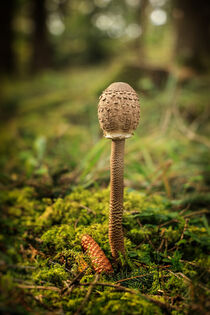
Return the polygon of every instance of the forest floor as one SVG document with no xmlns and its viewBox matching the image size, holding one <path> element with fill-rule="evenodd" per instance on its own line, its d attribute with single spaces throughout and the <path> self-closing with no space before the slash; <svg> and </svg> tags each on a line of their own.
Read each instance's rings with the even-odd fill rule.
<svg viewBox="0 0 210 315">
<path fill-rule="evenodd" d="M 109 183 L 109 165 L 110 141 L 103 138 L 98 124 L 97 113 L 98 96 L 111 82 L 124 80 L 122 68 L 112 64 L 57 72 L 48 72 L 29 80 L 16 80 L 3 83 L 4 101 L 1 109 L 0 188 L 1 219 L 0 240 L 1 255 L 0 262 L 1 285 L 0 310 L 3 314 L 207 314 L 210 307 L 209 295 L 210 291 L 209 281 L 210 261 L 208 256 L 210 228 L 208 224 L 210 195 L 209 191 L 210 177 L 209 154 L 210 141 L 207 135 L 210 131 L 209 116 L 210 76 L 193 76 L 181 80 L 174 74 L 169 73 L 163 87 L 158 86 L 151 76 L 144 75 L 135 83 L 141 105 L 141 121 L 135 135 L 126 142 L 125 167 L 125 187 L 123 225 L 127 255 L 120 269 L 109 275 L 95 273 L 81 246 L 81 236 L 88 233 L 96 240 L 113 264 L 108 239 Z M 131 83 L 132 74 L 127 73 L 127 82 Z"/>
</svg>

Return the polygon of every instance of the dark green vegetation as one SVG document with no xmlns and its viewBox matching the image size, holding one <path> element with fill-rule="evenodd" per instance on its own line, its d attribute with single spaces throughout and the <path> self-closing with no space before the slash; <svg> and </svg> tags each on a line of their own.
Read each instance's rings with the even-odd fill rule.
<svg viewBox="0 0 210 315">
<path fill-rule="evenodd" d="M 1 281 L 1 312 L 5 314 L 186 314 L 206 314 L 208 307 L 210 262 L 208 257 L 209 243 L 208 206 L 210 198 L 208 194 L 210 168 L 208 153 L 210 142 L 206 135 L 209 131 L 207 124 L 209 117 L 208 104 L 210 81 L 208 77 L 193 77 L 182 82 L 173 74 L 169 74 L 161 91 L 149 74 L 134 82 L 141 99 L 141 123 L 134 137 L 126 141 L 125 170 L 125 198 L 123 223 L 127 256 L 120 269 L 111 276 L 101 275 L 99 280 L 94 273 L 87 258 L 82 252 L 80 241 L 82 235 L 87 232 L 98 242 L 111 261 L 108 241 L 109 177 L 109 160 L 110 142 L 102 138 L 97 121 L 97 98 L 105 87 L 113 81 L 123 79 L 126 71 L 127 82 L 132 84 L 133 69 L 129 77 L 129 68 L 124 69 L 116 64 L 72 70 L 64 73 L 48 73 L 28 81 L 5 83 L 3 87 L 5 92 L 0 134 L 1 140 L 1 191 L 0 195 L 1 213 L 1 259 L 0 263 Z M 82 273 L 85 260 L 89 267 Z"/>
</svg>

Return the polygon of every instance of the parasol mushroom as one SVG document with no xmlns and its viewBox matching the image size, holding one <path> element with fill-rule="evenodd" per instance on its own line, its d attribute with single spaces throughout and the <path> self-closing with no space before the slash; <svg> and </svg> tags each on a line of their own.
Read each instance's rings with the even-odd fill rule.
<svg viewBox="0 0 210 315">
<path fill-rule="evenodd" d="M 110 85 L 102 94 L 99 99 L 98 111 L 98 115 L 100 126 L 102 129 L 105 137 L 112 140 L 111 148 L 110 167 L 110 202 L 109 225 L 109 241 L 113 258 L 117 261 L 119 257 L 119 254 L 125 255 L 124 239 L 122 226 L 123 206 L 123 196 L 124 186 L 123 182 L 124 162 L 124 149 L 125 139 L 131 137 L 139 122 L 140 114 L 140 110 L 139 99 L 136 93 L 132 87 L 126 83 L 120 82 L 115 82 Z"/>
</svg>

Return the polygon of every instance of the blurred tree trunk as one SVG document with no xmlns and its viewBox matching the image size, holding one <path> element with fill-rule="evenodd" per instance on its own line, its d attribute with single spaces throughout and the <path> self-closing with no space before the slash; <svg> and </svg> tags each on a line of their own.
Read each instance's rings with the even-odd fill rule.
<svg viewBox="0 0 210 315">
<path fill-rule="evenodd" d="M 189 65 L 195 69 L 202 70 L 204 69 L 206 60 L 208 60 L 210 56 L 210 1 L 200 0 L 202 1 L 194 0 L 174 0 L 174 4 L 173 15 L 175 20 L 175 24 L 177 36 L 176 46 L 175 51 L 179 58 L 185 65 Z"/>
<path fill-rule="evenodd" d="M 33 8 L 32 13 L 32 17 L 34 22 L 34 26 L 33 43 L 32 42 L 33 49 L 32 64 L 32 68 L 33 72 L 36 72 L 45 68 L 49 67 L 51 63 L 50 45 L 49 44 L 48 38 L 47 23 L 46 25 L 47 19 L 46 0 L 32 0 Z"/>
<path fill-rule="evenodd" d="M 148 17 L 147 11 L 149 3 L 149 1 L 147 0 L 142 0 L 140 3 L 140 25 L 142 33 L 141 34 L 139 45 L 139 54 L 141 59 L 144 59 L 146 54 L 145 51 L 145 39 L 147 35 L 146 33 L 147 29 Z"/>
<path fill-rule="evenodd" d="M 0 8 L 0 37 L 1 41 L 0 48 L 0 71 L 3 73 L 12 73 L 14 70 L 14 54 L 12 46 L 13 44 L 13 31 L 12 27 L 14 8 L 14 0 L 8 0 L 6 1 L 1 1 Z"/>
</svg>

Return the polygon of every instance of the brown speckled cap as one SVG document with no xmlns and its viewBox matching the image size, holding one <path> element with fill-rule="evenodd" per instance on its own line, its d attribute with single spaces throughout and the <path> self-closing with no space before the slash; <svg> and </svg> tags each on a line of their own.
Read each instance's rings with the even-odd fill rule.
<svg viewBox="0 0 210 315">
<path fill-rule="evenodd" d="M 98 116 L 100 125 L 106 138 L 116 139 L 125 139 L 131 137 L 131 136 L 138 125 L 140 117 L 140 107 L 139 100 L 138 96 L 134 90 L 129 84 L 122 82 L 115 82 L 110 85 L 102 94 L 99 99 L 98 110 Z"/>
</svg>

